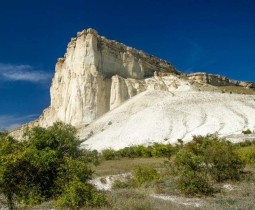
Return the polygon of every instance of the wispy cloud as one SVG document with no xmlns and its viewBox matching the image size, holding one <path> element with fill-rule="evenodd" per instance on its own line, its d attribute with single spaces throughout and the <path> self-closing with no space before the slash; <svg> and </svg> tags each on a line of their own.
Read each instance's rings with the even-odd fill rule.
<svg viewBox="0 0 255 210">
<path fill-rule="evenodd" d="M 37 118 L 39 116 L 34 114 L 33 114 L 31 115 L 23 116 L 7 115 L 0 115 L 0 130 L 11 130 L 15 128 L 20 126 L 21 125 L 33 120 Z"/>
<path fill-rule="evenodd" d="M 41 70 L 38 70 L 33 67 L 29 65 L 16 65 L 0 63 L 0 78 L 1 80 L 12 81 L 18 81 L 37 82 L 47 82 L 51 79 L 52 75 L 52 74 L 46 72 Z"/>
</svg>

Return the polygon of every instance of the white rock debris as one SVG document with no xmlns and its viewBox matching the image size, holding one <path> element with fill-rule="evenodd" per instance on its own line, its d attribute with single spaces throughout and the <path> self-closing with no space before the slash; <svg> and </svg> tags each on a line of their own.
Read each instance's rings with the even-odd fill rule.
<svg viewBox="0 0 255 210">
<path fill-rule="evenodd" d="M 112 148 L 116 150 L 129 146 L 142 144 L 143 145 L 148 145 L 156 142 L 161 143 L 176 143 L 178 139 L 182 139 L 186 142 L 192 139 L 192 135 L 204 135 L 217 133 L 221 136 L 227 136 L 235 134 L 239 134 L 246 129 L 254 130 L 255 126 L 255 96 L 248 95 L 228 94 L 193 91 L 155 91 L 144 92 L 132 98 L 116 108 L 110 111 L 98 119 L 92 122 L 89 126 L 80 128 L 80 139 L 87 139 L 83 144 L 84 147 L 100 151 L 107 148 Z M 89 137 L 90 131 L 93 131 L 93 135 Z"/>
</svg>

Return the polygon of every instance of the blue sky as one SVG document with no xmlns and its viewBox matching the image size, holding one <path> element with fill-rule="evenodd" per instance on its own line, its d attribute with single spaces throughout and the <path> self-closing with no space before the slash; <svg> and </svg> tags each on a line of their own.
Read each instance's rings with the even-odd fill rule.
<svg viewBox="0 0 255 210">
<path fill-rule="evenodd" d="M 225 75 L 234 79 L 255 81 L 255 0 L 159 0 L 155 1 L 135 0 L 122 1 L 82 0 L 70 1 L 64 0 L 43 0 L 39 1 L 23 0 L 1 1 L 0 12 L 0 103 L 0 129 L 9 129 L 36 118 L 50 103 L 49 89 L 57 58 L 63 57 L 68 43 L 71 37 L 75 37 L 77 32 L 87 28 L 94 28 L 102 35 L 126 44 L 172 62 L 180 70 L 187 73 L 201 71 Z"/>
</svg>

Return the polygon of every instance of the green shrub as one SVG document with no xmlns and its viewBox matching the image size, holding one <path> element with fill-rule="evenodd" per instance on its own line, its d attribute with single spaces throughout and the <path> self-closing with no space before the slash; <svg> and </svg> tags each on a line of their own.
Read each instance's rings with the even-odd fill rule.
<svg viewBox="0 0 255 210">
<path fill-rule="evenodd" d="M 152 147 L 152 157 L 170 157 L 174 154 L 176 153 L 176 148 L 170 144 L 164 145 L 166 144 L 159 144 L 155 143 Z"/>
<path fill-rule="evenodd" d="M 252 131 L 249 129 L 245 130 L 243 130 L 242 133 L 245 134 L 252 134 Z"/>
<path fill-rule="evenodd" d="M 152 157 L 158 158 L 161 157 L 166 157 L 168 158 L 175 154 L 176 154 L 179 149 L 179 146 L 174 146 L 170 144 L 160 144 L 156 143 L 148 147 L 140 145 L 136 146 L 126 147 L 117 151 L 115 151 L 111 149 L 106 149 L 101 152 L 101 157 L 106 160 L 113 160 L 121 158 L 134 158 L 145 157 L 143 158 Z"/>
<path fill-rule="evenodd" d="M 214 189 L 207 176 L 204 176 L 203 173 L 195 173 L 191 171 L 187 171 L 186 173 L 182 174 L 177 181 L 177 187 L 182 193 L 193 196 L 197 194 L 210 195 L 214 192 Z"/>
<path fill-rule="evenodd" d="M 113 160 L 117 159 L 117 155 L 116 151 L 115 151 L 112 149 L 106 149 L 101 152 L 101 156 L 106 160 Z"/>
<path fill-rule="evenodd" d="M 160 178 L 160 174 L 159 174 L 156 169 L 152 168 L 141 167 L 137 167 L 137 169 L 136 167 L 133 173 L 135 182 L 140 186 L 145 183 L 150 182 L 157 180 L 161 179 Z"/>
<path fill-rule="evenodd" d="M 244 146 L 236 148 L 236 152 L 240 157 L 246 164 L 254 164 L 255 162 L 255 146 L 253 143 L 252 145 L 246 146 Z"/>
<path fill-rule="evenodd" d="M 241 142 L 235 144 L 236 147 L 245 147 L 249 146 L 253 144 L 255 145 L 255 141 L 246 141 L 248 140 Z"/>
<path fill-rule="evenodd" d="M 213 190 L 212 186 L 209 181 L 208 170 L 205 169 L 206 165 L 204 164 L 205 160 L 204 156 L 196 154 L 188 150 L 183 150 L 178 153 L 174 161 L 174 165 L 177 169 L 176 168 L 177 175 L 179 175 L 177 180 L 176 181 L 176 185 L 177 187 L 182 193 L 190 195 L 201 194 L 210 195 L 213 191 Z"/>
<path fill-rule="evenodd" d="M 68 208 L 73 204 L 72 208 L 77 208 L 83 205 L 97 205 L 102 199 L 102 205 L 104 204 L 103 199 L 103 195 L 99 195 L 93 187 L 87 184 L 91 178 L 93 172 L 90 167 L 98 163 L 96 151 L 80 150 L 81 141 L 76 136 L 76 128 L 59 122 L 47 128 L 35 127 L 26 131 L 24 136 L 24 140 L 19 142 L 6 134 L 0 134 L 0 193 L 6 198 L 9 209 L 15 209 L 14 203 L 18 203 L 29 206 L 56 198 L 64 204 L 68 204 Z M 91 198 L 91 202 L 87 201 Z"/>
<path fill-rule="evenodd" d="M 84 184 L 84 183 L 78 180 L 74 180 L 67 185 L 66 185 L 64 190 L 63 192 L 58 198 L 55 202 L 55 206 L 61 208 L 61 209 L 66 207 L 72 209 L 79 209 L 83 206 L 88 206 L 95 207 L 104 205 L 108 204 L 104 196 L 97 191 L 94 186 L 88 184 Z"/>
<path fill-rule="evenodd" d="M 236 154 L 233 144 L 217 137 L 218 136 L 205 136 L 207 137 L 197 136 L 193 137 L 193 140 L 182 147 L 173 160 L 171 165 L 178 176 L 177 182 L 177 186 L 181 192 L 191 195 L 200 194 L 206 194 L 204 195 L 212 194 L 214 190 L 213 191 L 212 182 L 222 182 L 226 180 L 239 180 L 243 172 L 245 165 L 241 158 Z"/>
<path fill-rule="evenodd" d="M 216 141 L 206 149 L 206 151 L 205 155 L 208 157 L 210 172 L 213 178 L 214 179 L 218 182 L 222 182 L 226 180 L 238 180 L 241 178 L 242 172 L 245 166 L 245 164 L 239 156 L 234 152 L 234 148 L 232 144 L 228 142 L 224 141 Z"/>
</svg>

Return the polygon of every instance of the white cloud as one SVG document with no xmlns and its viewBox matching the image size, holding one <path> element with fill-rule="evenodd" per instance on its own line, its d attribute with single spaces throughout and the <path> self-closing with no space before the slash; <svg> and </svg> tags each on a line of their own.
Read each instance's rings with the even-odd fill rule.
<svg viewBox="0 0 255 210">
<path fill-rule="evenodd" d="M 37 70 L 33 67 L 29 65 L 16 65 L 0 63 L 0 77 L 2 80 L 13 81 L 19 81 L 38 82 L 46 82 L 50 80 L 52 76 L 51 74 L 40 70 Z"/>
<path fill-rule="evenodd" d="M 32 115 L 23 116 L 7 115 L 0 115 L 0 130 L 11 130 L 20 126 L 37 118 L 39 116 L 34 114 Z"/>
</svg>

